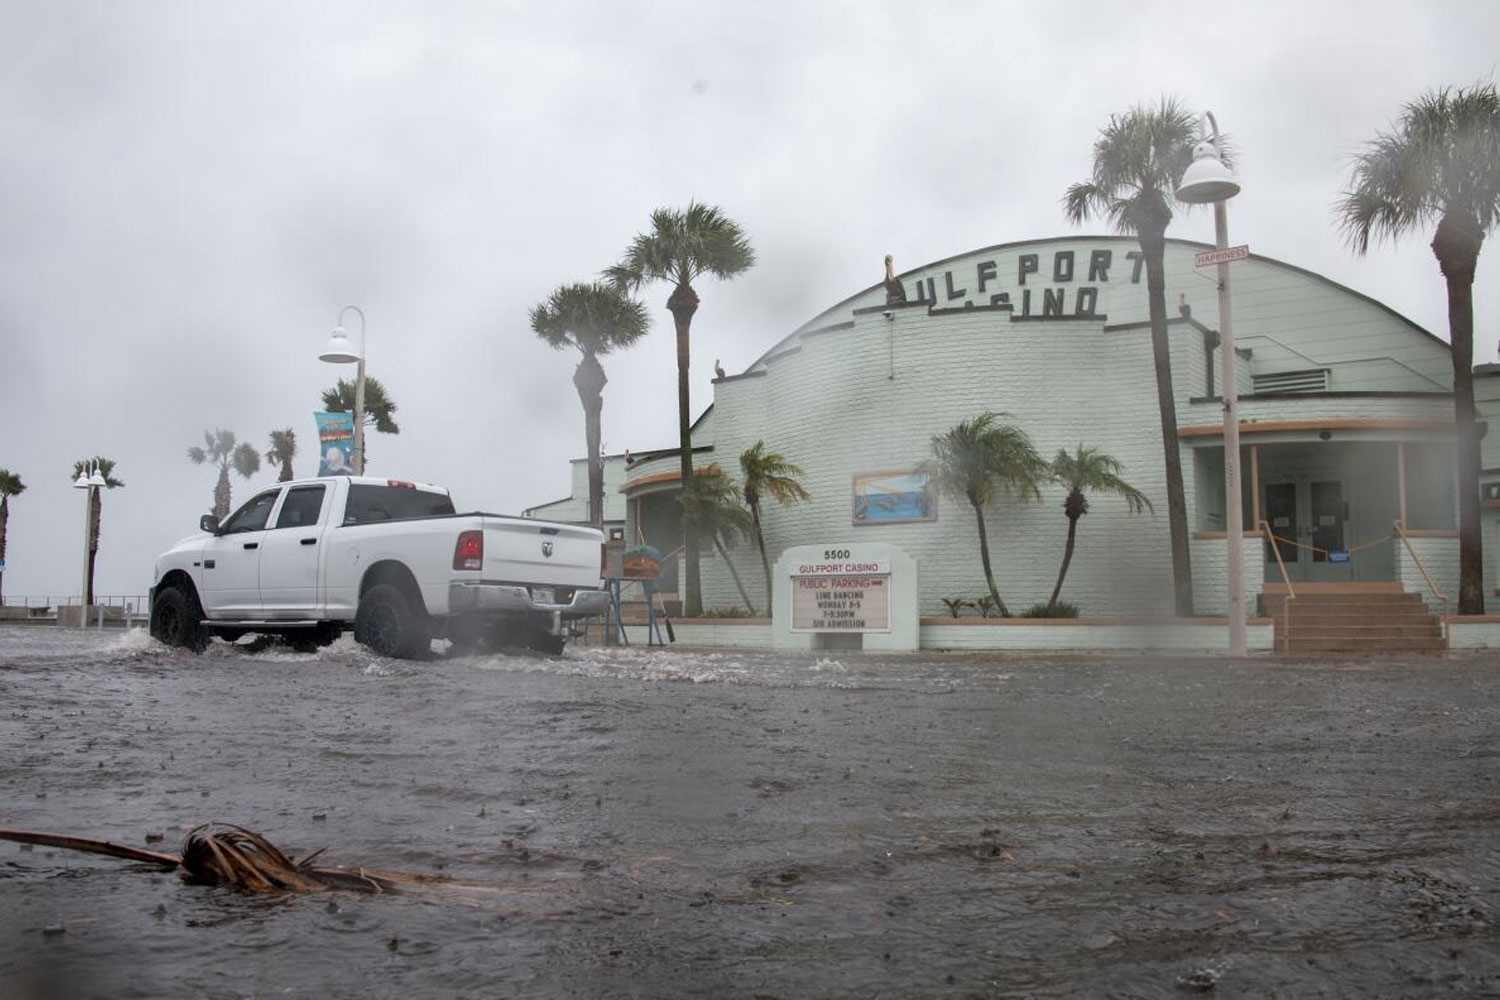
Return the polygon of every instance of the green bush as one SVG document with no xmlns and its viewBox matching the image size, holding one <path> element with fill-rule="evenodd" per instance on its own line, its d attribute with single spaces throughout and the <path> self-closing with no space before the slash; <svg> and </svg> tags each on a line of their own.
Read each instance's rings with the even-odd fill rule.
<svg viewBox="0 0 1500 1000">
<path fill-rule="evenodd" d="M 1021 617 L 1028 618 L 1077 618 L 1079 614 L 1078 606 L 1062 601 L 1053 603 L 1043 603 L 1034 605 L 1023 612 Z"/>
</svg>

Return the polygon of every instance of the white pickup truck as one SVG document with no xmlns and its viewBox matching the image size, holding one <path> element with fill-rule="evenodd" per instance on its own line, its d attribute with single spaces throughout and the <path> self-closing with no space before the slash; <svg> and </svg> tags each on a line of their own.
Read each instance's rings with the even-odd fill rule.
<svg viewBox="0 0 1500 1000">
<path fill-rule="evenodd" d="M 231 641 L 250 632 L 279 635 L 298 648 L 311 649 L 330 642 L 351 626 L 356 640 L 382 655 L 409 658 L 427 655 L 433 638 L 447 638 L 460 653 L 483 641 L 495 646 L 522 645 L 544 652 L 559 653 L 578 618 L 603 612 L 608 600 L 602 585 L 604 543 L 601 531 L 588 527 L 483 513 L 457 514 L 447 490 L 429 485 L 370 477 L 328 477 L 282 483 L 260 492 L 220 523 L 208 514 L 200 522 L 201 533 L 185 539 L 158 558 L 152 580 L 150 632 L 159 641 L 201 652 L 214 634 Z"/>
</svg>

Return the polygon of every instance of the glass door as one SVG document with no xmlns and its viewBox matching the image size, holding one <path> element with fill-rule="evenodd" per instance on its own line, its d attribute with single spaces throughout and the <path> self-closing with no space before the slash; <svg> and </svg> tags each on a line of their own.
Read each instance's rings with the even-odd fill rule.
<svg viewBox="0 0 1500 1000">
<path fill-rule="evenodd" d="M 1266 482 L 1263 487 L 1264 518 L 1270 525 L 1289 577 L 1295 582 L 1340 582 L 1353 580 L 1352 563 L 1346 544 L 1346 528 L 1349 514 L 1343 479 L 1296 476 L 1277 482 Z M 1274 581 L 1279 575 L 1271 542 L 1265 542 L 1265 555 L 1268 580 Z"/>
</svg>

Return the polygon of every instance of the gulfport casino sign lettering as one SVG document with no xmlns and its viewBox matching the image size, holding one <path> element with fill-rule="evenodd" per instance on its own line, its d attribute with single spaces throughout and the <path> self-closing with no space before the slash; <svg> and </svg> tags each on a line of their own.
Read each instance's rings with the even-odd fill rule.
<svg viewBox="0 0 1500 1000">
<path fill-rule="evenodd" d="M 973 267 L 945 270 L 941 274 L 918 278 L 908 287 L 908 302 L 928 305 L 932 309 L 991 309 L 1011 312 L 1013 319 L 1105 319 L 1098 310 L 1100 287 L 1112 282 L 1138 284 L 1143 280 L 1145 260 L 1140 250 L 1093 249 L 1089 250 L 1064 249 L 1050 252 L 1024 252 L 1015 256 L 1014 274 L 1002 274 L 997 259 L 979 260 Z"/>
</svg>

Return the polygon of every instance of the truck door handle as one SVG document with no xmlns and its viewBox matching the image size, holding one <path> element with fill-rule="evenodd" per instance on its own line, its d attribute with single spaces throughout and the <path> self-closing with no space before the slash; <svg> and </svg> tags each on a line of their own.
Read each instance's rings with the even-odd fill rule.
<svg viewBox="0 0 1500 1000">
<path fill-rule="evenodd" d="M 244 543 L 243 548 L 246 550 L 253 550 L 258 548 L 258 543 L 254 542 Z"/>
<path fill-rule="evenodd" d="M 305 538 L 300 540 L 300 545 L 315 545 L 318 539 L 314 538 Z"/>
</svg>

